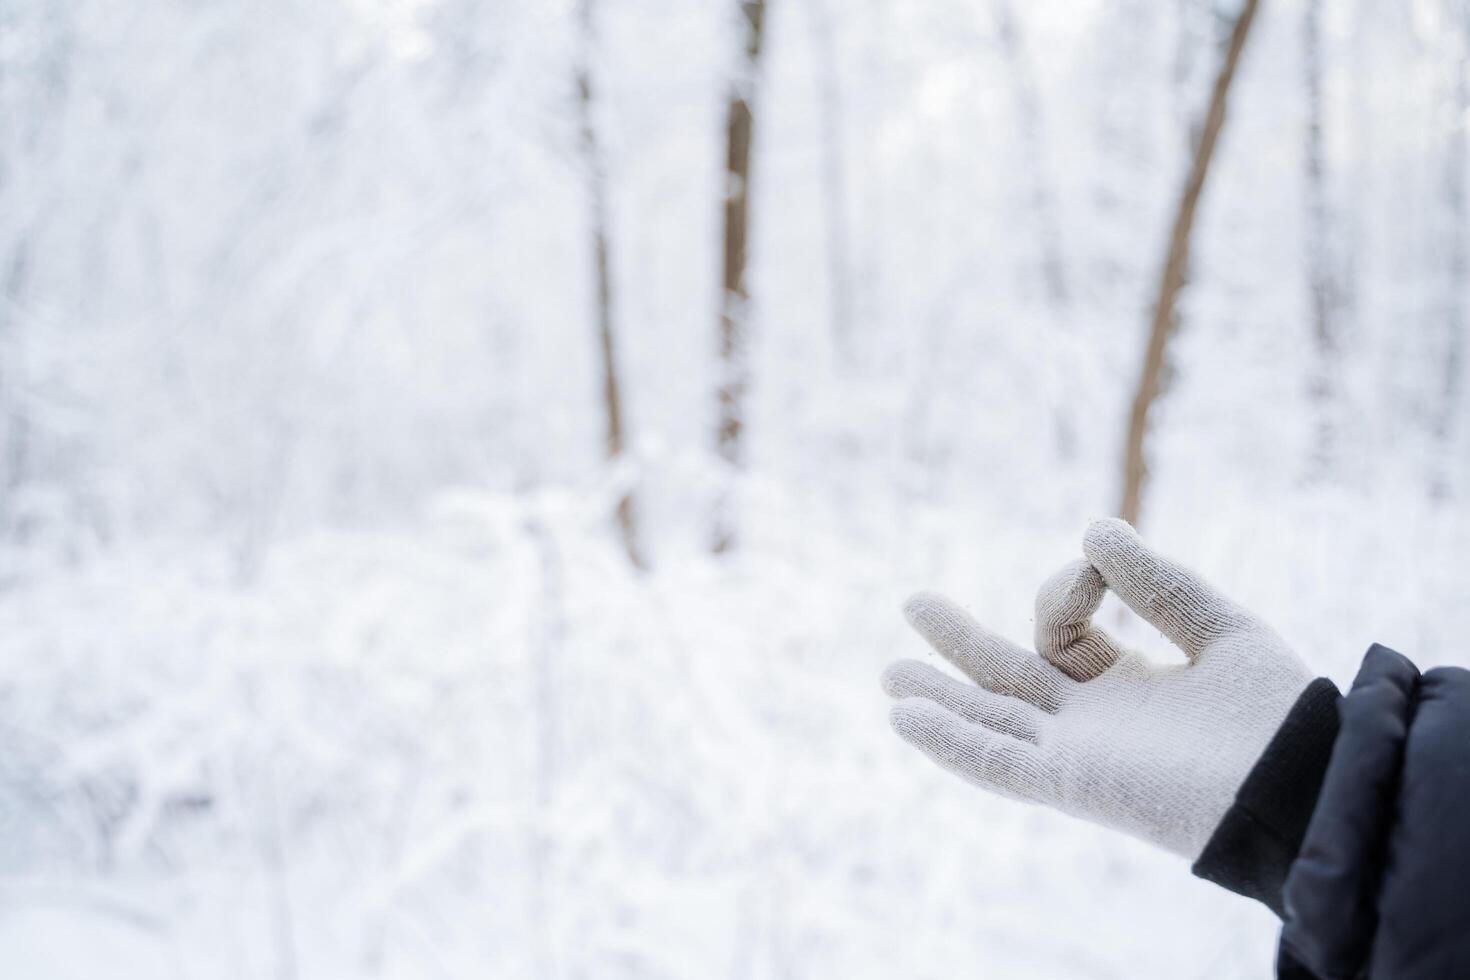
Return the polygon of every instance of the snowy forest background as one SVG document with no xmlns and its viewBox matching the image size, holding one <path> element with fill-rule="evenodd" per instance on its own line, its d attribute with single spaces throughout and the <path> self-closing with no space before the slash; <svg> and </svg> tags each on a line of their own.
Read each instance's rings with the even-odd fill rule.
<svg viewBox="0 0 1470 980">
<path fill-rule="evenodd" d="M 1470 663 L 1467 345 L 1469 10 L 1463 0 L 1068 0 L 767 0 L 257 0 L 7 0 L 0 10 L 0 968 L 7 977 L 532 977 L 537 978 L 1262 977 L 1273 955 L 1271 914 L 1192 878 L 1180 860 L 1059 816 L 995 799 L 943 774 L 891 736 L 876 675 L 887 661 L 922 650 L 897 611 L 904 595 L 927 586 L 959 596 L 990 626 L 1027 641 L 1034 586 L 1078 551 L 1086 520 L 1119 511 L 1135 442 L 1149 465 L 1135 508 L 1145 535 L 1262 612 L 1318 670 L 1344 683 L 1372 639 L 1430 663 Z M 1171 316 L 1155 315 L 1182 226 L 1189 261 Z M 1205 137 L 1215 143 L 1193 221 L 1179 222 Z M 1108 623 L 1165 657 L 1161 638 L 1109 606 Z M 1211 124 L 1212 92 L 1229 97 L 1223 125 Z"/>
</svg>

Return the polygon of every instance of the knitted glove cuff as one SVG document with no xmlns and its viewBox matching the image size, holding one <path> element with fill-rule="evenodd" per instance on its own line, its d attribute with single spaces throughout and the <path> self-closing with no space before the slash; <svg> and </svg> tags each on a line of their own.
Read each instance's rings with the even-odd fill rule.
<svg viewBox="0 0 1470 980">
<path fill-rule="evenodd" d="M 1282 915 L 1282 886 L 1298 853 L 1321 788 L 1339 726 L 1338 710 L 1339 692 L 1330 679 L 1318 678 L 1305 688 L 1237 792 L 1235 800 L 1214 831 L 1192 868 L 1194 874 L 1239 894 L 1260 900 L 1278 914 Z"/>
</svg>

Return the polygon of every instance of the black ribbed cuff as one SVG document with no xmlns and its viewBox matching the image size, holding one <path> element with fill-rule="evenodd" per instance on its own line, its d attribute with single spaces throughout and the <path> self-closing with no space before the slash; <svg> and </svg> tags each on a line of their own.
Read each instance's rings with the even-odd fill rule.
<svg viewBox="0 0 1470 980">
<path fill-rule="evenodd" d="M 1339 726 L 1338 710 L 1339 692 L 1330 680 L 1319 677 L 1307 686 L 1238 790 L 1236 797 L 1193 866 L 1193 873 L 1239 894 L 1260 900 L 1278 914 L 1282 915 L 1282 886 L 1296 857 L 1317 800 Z"/>
</svg>

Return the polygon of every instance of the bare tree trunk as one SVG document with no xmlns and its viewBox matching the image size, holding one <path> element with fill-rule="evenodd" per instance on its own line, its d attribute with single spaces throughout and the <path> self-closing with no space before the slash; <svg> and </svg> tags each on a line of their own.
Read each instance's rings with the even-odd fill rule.
<svg viewBox="0 0 1470 980">
<path fill-rule="evenodd" d="M 1463 13 L 1455 35 L 1455 52 L 1451 61 L 1450 106 L 1443 183 L 1443 215 L 1439 224 L 1446 238 L 1444 250 L 1446 261 L 1442 291 L 1442 369 L 1439 398 L 1432 423 L 1435 447 L 1430 490 L 1434 500 L 1448 499 L 1453 490 L 1456 426 L 1460 411 L 1465 363 L 1467 274 L 1470 270 L 1470 232 L 1467 228 L 1467 123 L 1470 105 L 1470 20 Z M 1460 5 L 1451 3 L 1452 14 Z"/>
<path fill-rule="evenodd" d="M 719 322 L 719 353 L 721 377 L 717 394 L 719 410 L 716 445 L 720 457 L 733 468 L 741 465 L 745 394 L 748 384 L 747 342 L 749 293 L 746 281 L 750 168 L 753 127 L 752 106 L 758 82 L 766 8 L 765 0 L 743 0 L 739 3 L 744 33 L 743 58 L 739 74 L 733 81 L 729 91 L 727 117 L 727 161 L 724 200 L 723 269 Z M 727 552 L 735 545 L 735 526 L 728 499 L 717 504 L 712 547 L 715 553 Z"/>
<path fill-rule="evenodd" d="M 21 354 L 20 307 L 24 301 L 29 269 L 29 244 L 23 239 L 16 247 L 4 279 L 4 289 L 0 296 L 0 536 L 25 537 L 25 523 L 15 506 L 16 499 L 28 477 L 30 441 L 28 418 L 19 390 L 18 380 L 20 375 L 17 365 Z"/>
<path fill-rule="evenodd" d="M 1028 160 L 1027 174 L 1031 210 L 1038 234 L 1042 279 L 1048 299 L 1060 317 L 1064 317 L 1069 295 L 1054 202 L 1043 163 L 1045 157 L 1041 106 L 1033 71 L 1015 23 L 1014 13 L 1009 0 L 992 0 L 998 40 L 1012 80 L 1012 93 L 1023 151 Z"/>
<path fill-rule="evenodd" d="M 1025 168 L 1032 221 L 1036 230 L 1042 284 L 1057 330 L 1067 330 L 1069 318 L 1069 292 L 1055 202 L 1044 163 L 1046 157 L 1042 109 L 1033 69 L 1015 21 L 1014 11 L 1009 0 L 992 0 L 998 40 L 1010 75 L 1013 101 L 1022 148 L 1027 164 Z M 1055 446 L 1060 460 L 1069 460 L 1075 453 L 1077 424 L 1072 415 L 1072 400 L 1064 395 L 1060 399 L 1048 399 L 1053 405 Z"/>
<path fill-rule="evenodd" d="M 19 334 L 22 305 L 25 301 L 30 269 L 30 233 L 28 228 L 17 241 L 6 265 L 3 281 L 0 285 L 0 538 L 20 537 L 24 535 L 23 518 L 17 513 L 16 498 L 28 478 L 29 456 L 29 431 L 28 420 L 19 390 L 21 343 Z M 9 161 L 0 159 L 0 201 L 4 201 L 12 191 L 8 186 Z M 0 86 L 9 81 L 0 70 Z M 0 153 L 14 148 L 0 146 Z"/>
<path fill-rule="evenodd" d="M 1131 522 L 1137 522 L 1147 473 L 1145 446 L 1150 412 L 1161 391 L 1168 343 L 1176 327 L 1175 306 L 1186 280 L 1189 246 L 1196 212 L 1207 180 L 1212 157 L 1225 120 L 1228 95 L 1260 0 L 1246 0 L 1235 23 L 1213 89 L 1172 226 L 1142 366 L 1129 417 L 1125 440 L 1120 516 Z"/>
<path fill-rule="evenodd" d="M 1327 181 L 1323 128 L 1324 120 L 1322 36 L 1322 0 L 1308 0 L 1304 13 L 1302 40 L 1305 95 L 1307 114 L 1304 187 L 1308 292 L 1316 359 L 1308 391 L 1316 416 L 1316 436 L 1309 466 L 1309 478 L 1324 479 L 1332 470 L 1337 451 L 1336 384 L 1340 338 L 1335 316 L 1338 296 L 1329 225 Z"/>
<path fill-rule="evenodd" d="M 844 151 L 843 103 L 835 29 L 825 0 L 809 0 L 809 18 L 814 56 L 820 78 L 820 128 L 822 163 L 823 201 L 827 249 L 830 335 L 839 360 L 850 363 L 854 355 L 849 247 L 847 181 Z"/>
<path fill-rule="evenodd" d="M 616 465 L 625 451 L 624 409 L 617 356 L 605 166 L 596 127 L 592 62 L 595 34 L 593 0 L 581 0 L 579 7 L 580 52 L 576 69 L 576 83 L 582 152 L 586 174 L 596 284 L 597 328 L 602 371 L 602 394 L 606 423 L 605 447 L 608 459 Z M 620 494 L 614 513 L 630 564 L 641 570 L 647 567 L 639 542 L 636 503 L 631 489 Z"/>
</svg>

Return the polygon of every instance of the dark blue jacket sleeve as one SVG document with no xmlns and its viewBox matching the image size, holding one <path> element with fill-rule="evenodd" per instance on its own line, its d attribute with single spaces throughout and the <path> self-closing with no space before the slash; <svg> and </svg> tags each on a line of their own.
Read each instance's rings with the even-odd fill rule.
<svg viewBox="0 0 1470 980">
<path fill-rule="evenodd" d="M 1369 977 L 1408 980 L 1455 977 L 1470 978 L 1470 672 L 1459 668 L 1436 668 L 1421 677 L 1402 759 L 1400 785 L 1389 830 L 1382 879 L 1377 896 L 1378 920 L 1368 972 Z"/>
<path fill-rule="evenodd" d="M 1238 790 L 1235 798 L 1193 866 L 1194 873 L 1241 895 L 1259 900 L 1281 916 L 1283 884 L 1300 850 L 1317 799 L 1338 730 L 1339 693 L 1330 680 L 1318 679 L 1306 687 Z"/>
<path fill-rule="evenodd" d="M 1283 976 L 1309 976 L 1329 980 L 1358 977 L 1374 934 L 1380 869 L 1398 787 L 1403 747 L 1419 673 L 1404 656 L 1377 644 L 1370 649 L 1347 697 L 1339 704 L 1340 727 L 1322 787 L 1300 853 L 1289 874 L 1283 891 L 1284 921 L 1278 967 Z"/>
<path fill-rule="evenodd" d="M 1441 667 L 1421 675 L 1410 661 L 1384 646 L 1372 646 L 1348 695 L 1341 699 L 1319 687 L 1316 698 L 1303 696 L 1244 783 L 1233 806 L 1197 862 L 1196 873 L 1272 905 L 1284 919 L 1277 966 L 1281 980 L 1423 980 L 1470 977 L 1470 671 Z M 1331 703 L 1333 720 L 1322 709 Z"/>
</svg>

